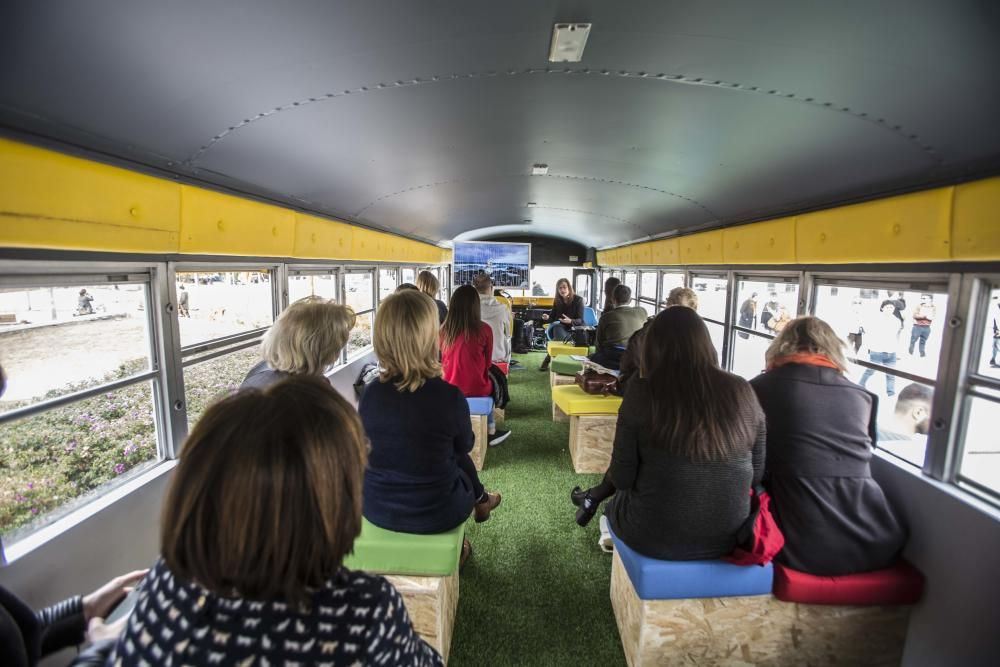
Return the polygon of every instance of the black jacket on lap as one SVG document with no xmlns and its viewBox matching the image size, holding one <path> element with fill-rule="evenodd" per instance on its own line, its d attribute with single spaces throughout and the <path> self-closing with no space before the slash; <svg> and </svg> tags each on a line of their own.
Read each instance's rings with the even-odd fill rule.
<svg viewBox="0 0 1000 667">
<path fill-rule="evenodd" d="M 787 364 L 758 376 L 750 381 L 767 416 L 767 455 L 765 483 L 772 497 L 771 510 L 787 541 L 775 560 L 797 570 L 817 575 L 833 576 L 880 569 L 890 565 L 898 556 L 906 540 L 906 530 L 869 471 L 878 402 L 875 396 L 847 379 L 835 369 L 803 364 Z"/>
</svg>

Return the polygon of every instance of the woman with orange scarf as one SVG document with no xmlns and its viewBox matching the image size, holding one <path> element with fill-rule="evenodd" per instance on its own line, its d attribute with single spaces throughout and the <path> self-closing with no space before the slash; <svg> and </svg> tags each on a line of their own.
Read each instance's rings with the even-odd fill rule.
<svg viewBox="0 0 1000 667">
<path fill-rule="evenodd" d="M 871 474 L 869 466 L 876 429 L 877 397 L 843 376 L 847 366 L 842 343 L 827 323 L 814 317 L 801 317 L 787 323 L 765 353 L 767 371 L 750 381 L 768 420 L 764 483 L 772 497 L 771 510 L 787 541 L 775 560 L 791 568 L 812 574 L 833 576 L 884 568 L 895 560 L 906 541 L 906 530 Z"/>
</svg>

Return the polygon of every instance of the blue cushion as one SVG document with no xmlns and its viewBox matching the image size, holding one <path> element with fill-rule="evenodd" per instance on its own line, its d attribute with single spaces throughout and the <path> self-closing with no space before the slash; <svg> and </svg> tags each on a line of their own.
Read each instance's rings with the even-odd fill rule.
<svg viewBox="0 0 1000 667">
<path fill-rule="evenodd" d="M 469 405 L 470 414 L 475 415 L 487 415 L 491 413 L 493 409 L 493 400 L 489 397 L 467 397 L 467 401 Z"/>
<path fill-rule="evenodd" d="M 590 307 L 585 307 L 583 314 L 583 321 L 584 325 L 589 326 L 597 326 L 598 320 L 596 313 L 594 309 Z"/>
<path fill-rule="evenodd" d="M 772 590 L 773 570 L 772 563 L 765 566 L 738 566 L 719 560 L 683 561 L 666 561 L 649 558 L 634 551 L 612 533 L 614 548 L 621 559 L 639 598 L 645 600 L 675 599 L 763 595 L 770 594 Z"/>
</svg>

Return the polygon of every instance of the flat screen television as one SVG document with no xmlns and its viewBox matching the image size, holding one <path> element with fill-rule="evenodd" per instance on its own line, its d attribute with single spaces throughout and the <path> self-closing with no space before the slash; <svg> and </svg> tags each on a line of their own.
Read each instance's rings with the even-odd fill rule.
<svg viewBox="0 0 1000 667">
<path fill-rule="evenodd" d="M 453 278 L 455 286 L 469 284 L 477 273 L 484 272 L 490 275 L 495 287 L 521 290 L 530 288 L 529 278 L 531 245 L 526 243 L 479 242 L 455 242 L 453 258 Z"/>
</svg>

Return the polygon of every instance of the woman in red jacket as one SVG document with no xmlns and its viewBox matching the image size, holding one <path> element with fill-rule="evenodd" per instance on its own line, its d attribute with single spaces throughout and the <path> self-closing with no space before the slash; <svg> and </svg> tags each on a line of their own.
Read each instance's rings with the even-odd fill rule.
<svg viewBox="0 0 1000 667">
<path fill-rule="evenodd" d="M 453 292 L 446 317 L 440 331 L 440 345 L 442 352 L 443 379 L 461 389 L 466 397 L 493 397 L 493 389 L 488 370 L 492 362 L 493 337 L 491 328 L 480 319 L 480 300 L 477 290 L 470 285 L 463 285 Z M 510 430 L 498 429 L 491 411 L 488 417 L 488 444 L 493 447 L 504 441 L 510 434 Z"/>
</svg>

